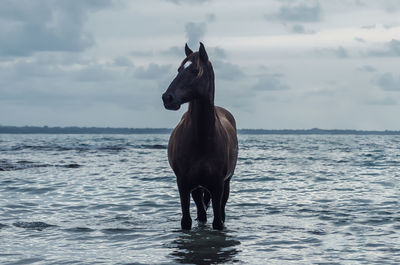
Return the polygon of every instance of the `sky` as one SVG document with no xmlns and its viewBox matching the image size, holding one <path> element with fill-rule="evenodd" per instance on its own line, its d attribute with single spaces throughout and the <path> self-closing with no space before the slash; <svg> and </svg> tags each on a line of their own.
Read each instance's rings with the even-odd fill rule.
<svg viewBox="0 0 400 265">
<path fill-rule="evenodd" d="M 0 0 L 0 125 L 132 127 L 138 128 L 149 127 L 173 128 L 187 109 L 187 104 L 178 111 L 169 111 L 163 108 L 161 96 L 175 76 L 183 58 L 185 42 L 194 50 L 198 50 L 200 40 L 204 43 L 215 72 L 216 95 L 214 104 L 226 108 L 235 116 L 238 128 L 291 129 L 321 128 L 326 129 L 400 130 L 400 0 L 307 0 L 255 0 L 251 1 L 229 0 L 92 0 L 68 1 L 56 0 L 22 1 Z"/>
</svg>

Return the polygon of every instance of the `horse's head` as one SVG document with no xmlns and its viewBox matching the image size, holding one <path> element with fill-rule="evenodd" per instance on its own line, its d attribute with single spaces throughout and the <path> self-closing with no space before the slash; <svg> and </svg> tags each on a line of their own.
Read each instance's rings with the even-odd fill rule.
<svg viewBox="0 0 400 265">
<path fill-rule="evenodd" d="M 186 57 L 182 62 L 178 69 L 178 74 L 171 83 L 166 91 L 162 96 L 162 98 L 165 108 L 171 110 L 178 110 L 182 104 L 189 102 L 195 99 L 209 97 L 211 92 L 213 101 L 213 88 L 210 88 L 210 78 L 213 78 L 213 72 L 211 64 L 208 59 L 208 56 L 203 44 L 200 42 L 200 47 L 198 52 L 194 52 L 185 44 L 185 51 Z"/>
</svg>

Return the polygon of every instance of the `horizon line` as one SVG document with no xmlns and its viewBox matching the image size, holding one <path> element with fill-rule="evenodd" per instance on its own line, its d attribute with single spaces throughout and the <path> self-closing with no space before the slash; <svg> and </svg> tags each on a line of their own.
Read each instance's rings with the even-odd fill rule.
<svg viewBox="0 0 400 265">
<path fill-rule="evenodd" d="M 174 128 L 166 128 L 144 127 L 135 128 L 125 127 L 101 127 L 93 126 L 89 127 L 85 126 L 45 126 L 31 126 L 27 125 L 23 126 L 18 126 L 0 125 L 0 134 L 41 134 L 39 133 L 48 134 L 163 134 L 170 133 Z M 343 134 L 366 135 L 400 135 L 400 130 L 374 130 L 352 129 L 322 129 L 318 128 L 304 129 L 263 129 L 241 128 L 237 130 L 238 134 Z"/>
</svg>

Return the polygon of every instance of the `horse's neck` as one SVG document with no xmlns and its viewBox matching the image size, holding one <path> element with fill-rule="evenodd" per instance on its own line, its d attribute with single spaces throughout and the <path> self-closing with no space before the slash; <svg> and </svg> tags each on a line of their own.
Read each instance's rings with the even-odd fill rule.
<svg viewBox="0 0 400 265">
<path fill-rule="evenodd" d="M 210 139 L 212 139 L 215 134 L 215 124 L 216 116 L 215 107 L 211 99 L 197 99 L 189 103 L 189 114 L 191 118 L 194 134 L 193 133 L 194 141 L 201 149 L 206 150 L 210 145 Z"/>
<path fill-rule="evenodd" d="M 201 154 L 208 151 L 213 144 L 212 140 L 216 133 L 216 112 L 214 104 L 214 95 L 215 91 L 214 78 L 214 73 L 211 64 L 209 64 L 210 68 L 205 73 L 208 77 L 208 95 L 194 100 L 189 103 L 189 114 L 191 118 L 192 123 L 193 135 L 193 141 L 199 148 Z"/>
</svg>

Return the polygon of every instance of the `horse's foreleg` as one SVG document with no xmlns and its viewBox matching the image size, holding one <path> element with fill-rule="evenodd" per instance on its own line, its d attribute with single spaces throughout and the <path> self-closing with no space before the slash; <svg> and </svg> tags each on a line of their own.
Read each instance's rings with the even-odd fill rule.
<svg viewBox="0 0 400 265">
<path fill-rule="evenodd" d="M 181 185 L 178 185 L 180 197 L 182 211 L 181 228 L 185 230 L 189 230 L 191 229 L 192 221 L 190 215 L 190 191 Z"/>
<path fill-rule="evenodd" d="M 194 199 L 197 209 L 197 221 L 205 223 L 207 220 L 206 211 L 206 207 L 204 203 L 204 197 L 203 193 L 205 192 L 203 188 L 198 188 L 192 191 L 192 193 L 193 201 Z"/>
<path fill-rule="evenodd" d="M 225 221 L 225 207 L 229 197 L 230 189 L 230 179 L 228 179 L 225 181 L 223 194 L 222 198 L 221 209 L 221 218 L 224 223 Z"/>
<path fill-rule="evenodd" d="M 221 207 L 223 191 L 223 183 L 217 187 L 214 187 L 214 188 L 211 192 L 212 205 L 213 209 L 214 217 L 213 224 L 213 228 L 215 229 L 222 230 L 223 228 L 223 224 L 221 212 Z"/>
</svg>

